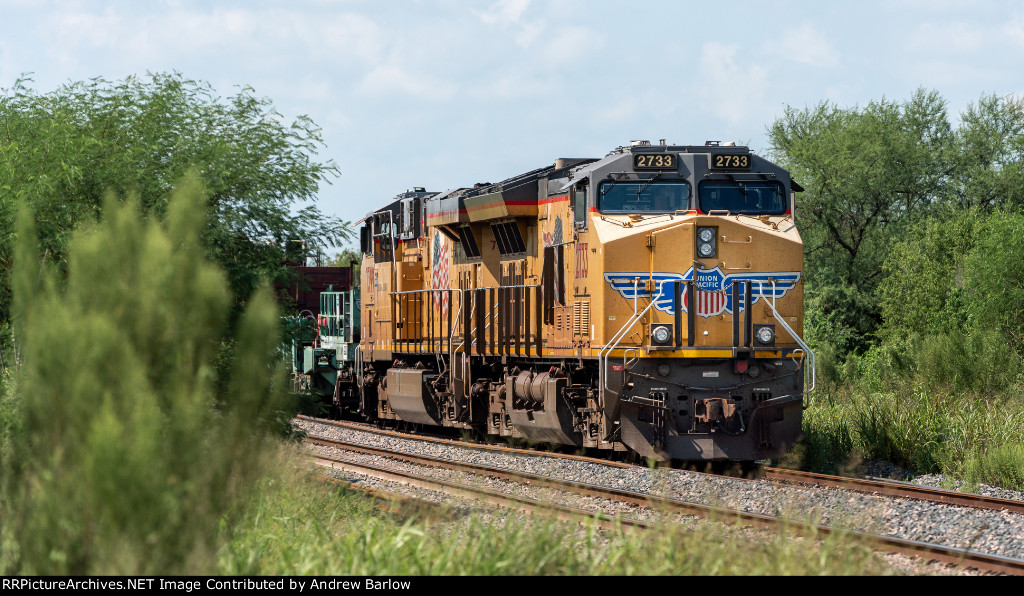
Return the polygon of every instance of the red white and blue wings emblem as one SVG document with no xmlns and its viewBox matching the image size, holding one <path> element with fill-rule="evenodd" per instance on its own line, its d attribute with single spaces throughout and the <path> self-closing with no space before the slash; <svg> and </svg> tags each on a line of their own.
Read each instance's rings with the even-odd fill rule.
<svg viewBox="0 0 1024 596">
<path fill-rule="evenodd" d="M 696 270 L 692 267 L 684 273 L 613 272 L 604 274 L 605 280 L 627 300 L 657 298 L 655 308 L 669 314 L 675 314 L 672 282 L 693 280 L 695 288 L 694 302 L 695 314 L 704 318 L 726 313 L 731 314 L 741 312 L 746 306 L 746 286 L 750 285 L 752 305 L 762 298 L 780 299 L 796 286 L 801 276 L 800 271 L 723 274 L 719 268 Z M 683 312 L 687 312 L 687 286 L 682 283 L 680 304 Z M 733 304 L 732 286 L 734 282 L 740 282 L 738 290 L 738 304 Z M 645 279 L 654 279 L 655 287 L 653 294 L 645 289 Z"/>
</svg>

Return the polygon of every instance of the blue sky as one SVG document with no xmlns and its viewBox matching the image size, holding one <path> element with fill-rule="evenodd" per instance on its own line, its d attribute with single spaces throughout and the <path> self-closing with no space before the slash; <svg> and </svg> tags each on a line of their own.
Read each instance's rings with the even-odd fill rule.
<svg viewBox="0 0 1024 596">
<path fill-rule="evenodd" d="M 762 153 L 769 149 L 765 130 L 789 106 L 801 108 L 827 100 L 848 108 L 884 98 L 903 102 L 919 87 L 937 90 L 948 101 L 951 118 L 984 94 L 1024 95 L 1024 2 L 1010 1 L 893 0 L 852 2 L 795 0 L 714 2 L 707 0 L 286 0 L 132 0 L 0 0 L 0 88 L 8 88 L 21 73 L 32 73 L 37 91 L 48 92 L 68 81 L 176 70 L 191 78 L 209 81 L 225 97 L 242 84 L 269 98 L 286 117 L 306 114 L 322 127 L 327 148 L 318 158 L 337 162 L 342 175 L 319 193 L 321 210 L 352 222 L 403 190 L 417 186 L 438 190 L 502 179 L 552 163 L 556 157 L 597 157 L 635 138 L 701 145 L 706 140 L 738 141 Z"/>
</svg>

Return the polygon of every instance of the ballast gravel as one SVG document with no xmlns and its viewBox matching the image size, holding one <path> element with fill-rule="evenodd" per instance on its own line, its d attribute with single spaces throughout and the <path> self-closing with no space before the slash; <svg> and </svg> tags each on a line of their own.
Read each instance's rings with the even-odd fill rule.
<svg viewBox="0 0 1024 596">
<path fill-rule="evenodd" d="M 1003 511 L 990 511 L 904 499 L 870 495 L 838 489 L 784 485 L 762 480 L 755 481 L 708 475 L 673 469 L 623 468 L 610 465 L 541 456 L 499 453 L 459 445 L 393 437 L 304 420 L 296 420 L 293 424 L 297 429 L 310 435 L 457 461 L 496 467 L 571 481 L 643 493 L 752 513 L 787 517 L 798 521 L 881 534 L 901 539 L 925 542 L 1024 560 L 1024 516 Z M 642 520 L 643 509 L 549 489 L 528 486 L 530 497 Z M 986 489 L 996 496 L 1024 501 L 1024 495 L 1011 491 Z M 521 484 L 491 479 L 494 484 L 505 483 L 505 492 L 526 490 Z M 464 473 L 429 468 L 434 476 L 448 475 L 453 479 Z M 356 454 L 348 452 L 345 457 L 354 458 Z M 396 462 L 395 466 L 415 466 Z M 416 472 L 424 473 L 420 465 Z"/>
</svg>

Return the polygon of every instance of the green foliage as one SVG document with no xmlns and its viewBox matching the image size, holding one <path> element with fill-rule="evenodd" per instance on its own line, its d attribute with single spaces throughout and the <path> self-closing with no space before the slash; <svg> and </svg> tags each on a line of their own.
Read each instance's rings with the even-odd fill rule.
<svg viewBox="0 0 1024 596">
<path fill-rule="evenodd" d="M 982 97 L 977 104 L 971 104 L 961 116 L 961 123 L 956 135 L 959 150 L 955 157 L 952 180 L 953 193 L 959 206 L 968 208 L 981 207 L 988 208 L 1011 207 L 1017 209 L 1024 207 L 1024 186 L 1020 182 L 1024 177 L 1024 97 L 1007 96 L 1002 98 L 991 95 Z"/>
<path fill-rule="evenodd" d="M 964 475 L 968 482 L 975 483 L 981 483 L 1024 492 L 1024 443 L 1012 443 L 994 447 L 986 452 L 975 455 L 966 461 Z"/>
<path fill-rule="evenodd" d="M 872 391 L 887 391 L 897 388 L 920 388 L 930 393 L 943 393 L 966 394 L 985 399 L 1012 389 L 1019 380 L 1019 361 L 1015 353 L 1008 349 L 1003 335 L 997 332 L 980 329 L 974 329 L 966 332 L 955 329 L 946 333 L 923 335 L 914 332 L 901 336 L 893 335 L 861 357 L 848 358 L 849 381 Z"/>
<path fill-rule="evenodd" d="M 802 447 L 802 452 L 798 454 L 802 460 L 800 464 L 804 468 L 825 473 L 836 473 L 851 456 L 855 446 L 855 436 L 849 420 L 844 416 L 842 407 L 832 399 L 816 400 L 813 406 L 805 410 L 803 427 L 805 437 Z"/>
<path fill-rule="evenodd" d="M 1009 340 L 1009 346 L 1019 354 L 1024 347 L 1024 234 L 1020 234 L 1024 226 L 1024 214 L 996 212 L 981 227 L 973 249 L 966 259 L 964 278 L 966 311 L 973 325 L 979 328 L 999 332 Z"/>
<path fill-rule="evenodd" d="M 887 276 L 880 286 L 887 337 L 914 333 L 939 335 L 953 346 L 983 343 L 993 334 L 1004 337 L 1010 348 L 1003 353 L 1020 353 L 1024 345 L 1024 239 L 1019 232 L 1024 226 L 1024 215 L 1002 211 L 988 213 L 975 210 L 964 213 L 954 213 L 930 221 L 914 230 L 901 242 L 896 244 L 884 267 Z M 978 355 L 968 351 L 970 357 Z"/>
<path fill-rule="evenodd" d="M 267 431 L 279 425 L 282 412 L 280 373 L 275 366 L 278 320 L 270 290 L 262 289 L 250 299 L 233 335 L 238 340 L 229 363 L 222 364 L 230 378 L 218 394 L 215 361 L 228 324 L 231 300 L 224 272 L 204 260 L 198 239 L 206 221 L 203 191 L 194 177 L 181 183 L 167 206 L 166 224 L 140 218 L 138 201 L 132 198 L 119 207 L 112 194 L 105 200 L 103 221 L 76 231 L 69 242 L 66 286 L 49 265 L 40 270 L 35 230 L 27 210 L 22 212 L 14 283 L 19 342 L 23 356 L 18 385 L 20 424 L 2 461 L 1 534 L 14 546 L 0 565 L 3 574 L 202 574 L 214 572 L 211 559 L 221 543 L 219 524 L 230 523 L 263 469 L 262 447 Z"/>
<path fill-rule="evenodd" d="M 864 459 L 889 461 L 913 472 L 941 472 L 969 482 L 979 482 L 980 475 L 975 469 L 988 457 L 988 453 L 1024 442 L 1024 405 L 1020 397 L 1020 386 L 1015 384 L 1004 390 L 1005 396 L 952 393 L 945 389 L 928 389 L 904 377 L 897 377 L 882 391 L 874 391 L 860 380 L 869 376 L 863 371 L 854 373 L 855 382 L 816 394 L 812 406 L 804 413 L 804 432 L 807 440 L 798 453 L 800 465 L 807 469 L 829 472 L 855 464 Z M 865 369 L 878 364 L 865 363 Z M 1010 478 L 1004 472 L 1000 478 Z M 992 482 L 997 476 L 988 475 Z"/>
<path fill-rule="evenodd" d="M 975 210 L 964 212 L 951 211 L 939 214 L 906 232 L 903 238 L 894 245 L 883 266 L 884 277 L 879 286 L 881 309 L 886 329 L 882 335 L 903 335 L 909 332 L 925 333 L 941 333 L 964 329 L 967 318 L 963 302 L 965 262 L 981 232 L 985 215 Z"/>
<path fill-rule="evenodd" d="M 64 266 L 70 234 L 83 222 L 89 222 L 102 212 L 104 192 L 137 196 L 143 212 L 162 215 L 171 187 L 188 171 L 195 168 L 207 189 L 210 216 L 202 232 L 205 250 L 227 273 L 235 300 L 246 299 L 263 279 L 283 276 L 284 248 L 293 240 L 331 247 L 351 235 L 346 223 L 331 220 L 307 203 L 315 199 L 320 184 L 328 182 L 339 173 L 333 163 L 320 163 L 311 158 L 322 146 L 321 130 L 304 115 L 287 124 L 267 99 L 255 96 L 252 89 L 244 86 L 233 97 L 218 98 L 209 84 L 190 80 L 177 73 L 161 73 L 113 82 L 101 78 L 67 84 L 48 94 L 39 94 L 30 88 L 30 79 L 20 78 L 11 88 L 0 91 L 0 232 L 0 320 L 7 320 L 10 301 L 6 277 L 11 265 L 14 216 L 19 202 L 27 203 L 35 215 L 41 248 L 46 257 Z"/>
<path fill-rule="evenodd" d="M 329 261 L 328 265 L 338 267 L 350 267 L 354 265 L 358 266 L 361 262 L 362 258 L 362 253 L 356 249 L 346 248 L 337 254 Z M 355 281 L 358 282 L 358 276 L 357 274 Z"/>
<path fill-rule="evenodd" d="M 12 378 L 4 375 L 0 377 L 0 463 L 10 456 L 12 447 L 11 440 L 22 431 L 23 421 L 20 415 L 21 409 L 21 401 L 18 393 L 15 389 L 15 384 Z"/>
<path fill-rule="evenodd" d="M 789 109 L 769 129 L 776 157 L 808 191 L 797 195 L 797 216 L 805 244 L 806 322 L 807 337 L 818 352 L 820 393 L 805 417 L 806 442 L 801 453 L 805 466 L 827 470 L 862 457 L 887 459 L 915 470 L 941 470 L 963 478 L 974 473 L 963 462 L 984 460 L 994 448 L 1023 442 L 1018 395 L 1024 381 L 1019 371 L 1024 349 L 1024 218 L 1020 214 L 1024 199 L 1020 181 L 1024 168 L 1024 98 L 985 96 L 965 110 L 955 131 L 947 123 L 945 102 L 937 93 L 920 90 L 904 103 L 872 102 L 862 109 L 840 108 L 827 102 L 804 110 Z"/>
<path fill-rule="evenodd" d="M 967 330 L 963 292 L 971 269 L 964 263 L 976 240 L 987 237 L 977 222 L 993 209 L 1020 210 L 1024 205 L 1024 189 L 1019 182 L 1024 172 L 1024 98 L 984 96 L 960 115 L 960 126 L 953 131 L 948 122 L 945 101 L 934 91 L 919 90 L 903 104 L 882 100 L 862 108 L 842 108 L 827 102 L 803 110 L 791 108 L 768 129 L 775 156 L 807 190 L 797 195 L 797 215 L 806 252 L 805 274 L 809 337 L 832 345 L 840 356 L 864 352 L 881 337 L 913 331 L 923 334 Z M 1005 254 L 1014 244 L 1001 246 Z"/>
<path fill-rule="evenodd" d="M 856 420 L 856 430 L 860 437 L 867 456 L 872 459 L 892 462 L 905 469 L 930 472 L 939 471 L 938 465 L 942 458 L 944 443 L 949 436 L 952 419 L 946 415 L 949 411 L 937 406 L 928 396 L 918 393 L 905 398 L 876 399 L 869 403 Z"/>
<path fill-rule="evenodd" d="M 883 264 L 894 237 L 921 217 L 941 189 L 953 140 L 943 100 L 937 93 L 919 90 L 909 101 L 899 104 L 887 101 L 871 102 L 863 109 L 843 109 L 827 102 L 801 110 L 790 108 L 768 129 L 775 156 L 807 190 L 797 197 L 797 212 L 805 245 L 807 296 L 818 319 L 809 321 L 820 336 L 827 337 L 842 352 L 867 348 L 880 321 L 875 290 Z"/>
<path fill-rule="evenodd" d="M 805 301 L 806 322 L 805 327 L 808 341 L 815 346 L 829 345 L 840 355 L 845 355 L 858 350 L 866 349 L 875 338 L 879 321 L 877 310 L 877 298 L 875 294 L 866 292 L 854 284 L 823 274 L 814 281 L 808 280 Z"/>
</svg>

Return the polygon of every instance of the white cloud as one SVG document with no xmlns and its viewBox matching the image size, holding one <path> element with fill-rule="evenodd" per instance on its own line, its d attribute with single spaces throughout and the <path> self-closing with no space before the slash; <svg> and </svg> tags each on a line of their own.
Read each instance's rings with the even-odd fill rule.
<svg viewBox="0 0 1024 596">
<path fill-rule="evenodd" d="M 749 121 L 757 121 L 762 120 L 768 81 L 768 70 L 756 64 L 739 65 L 736 60 L 737 46 L 723 44 L 716 41 L 703 44 L 701 53 L 698 91 L 697 102 L 710 112 L 732 124 Z"/>
<path fill-rule="evenodd" d="M 953 21 L 940 23 L 924 23 L 908 37 L 907 49 L 915 52 L 946 55 L 976 52 L 991 44 L 994 32 L 988 27 Z"/>
<path fill-rule="evenodd" d="M 165 13 L 150 15 L 119 14 L 109 11 L 103 13 L 65 12 L 50 16 L 39 28 L 40 36 L 52 40 L 47 45 L 52 56 L 67 64 L 83 59 L 83 53 L 92 50 L 116 50 L 122 60 L 145 64 L 162 57 L 192 58 L 205 56 L 228 57 L 258 64 L 277 59 L 295 59 L 276 50 L 283 47 L 305 48 L 307 53 L 334 54 L 336 58 L 356 57 L 362 60 L 379 60 L 384 50 L 384 33 L 374 21 L 362 15 L 302 13 L 285 10 L 258 11 L 242 10 L 171 10 Z"/>
<path fill-rule="evenodd" d="M 1005 24 L 1002 28 L 1003 34 L 1014 44 L 1024 49 L 1024 17 L 1019 17 Z"/>
<path fill-rule="evenodd" d="M 781 39 L 781 41 L 771 49 L 785 59 L 817 67 L 832 68 L 839 64 L 840 58 L 838 53 L 823 33 L 810 25 L 806 24 L 798 28 L 788 31 Z"/>
<path fill-rule="evenodd" d="M 546 29 L 546 22 L 542 20 L 539 21 L 523 23 L 519 32 L 515 37 L 515 42 L 520 46 L 526 48 L 531 47 Z"/>
<path fill-rule="evenodd" d="M 424 100 L 435 101 L 442 101 L 450 98 L 456 93 L 456 86 L 452 84 L 422 72 L 416 73 L 394 64 L 388 64 L 373 68 L 359 84 L 359 88 L 362 92 L 372 95 L 385 95 L 397 93 L 410 95 L 414 95 Z"/>
<path fill-rule="evenodd" d="M 555 64 L 567 64 L 573 61 L 582 60 L 593 54 L 604 45 L 605 39 L 603 35 L 583 27 L 566 27 L 558 29 L 557 33 L 544 42 L 539 59 L 544 61 L 548 67 Z"/>
<path fill-rule="evenodd" d="M 526 20 L 523 16 L 530 4 L 531 0 L 500 0 L 485 11 L 471 10 L 483 23 L 503 29 L 508 29 L 516 31 L 513 36 L 515 43 L 523 48 L 529 48 L 537 42 L 547 27 L 547 23 L 544 19 Z"/>
<path fill-rule="evenodd" d="M 529 5 L 531 0 L 499 0 L 486 11 L 471 11 L 475 14 L 484 22 L 489 24 L 506 25 L 519 23 L 521 17 Z"/>
</svg>

